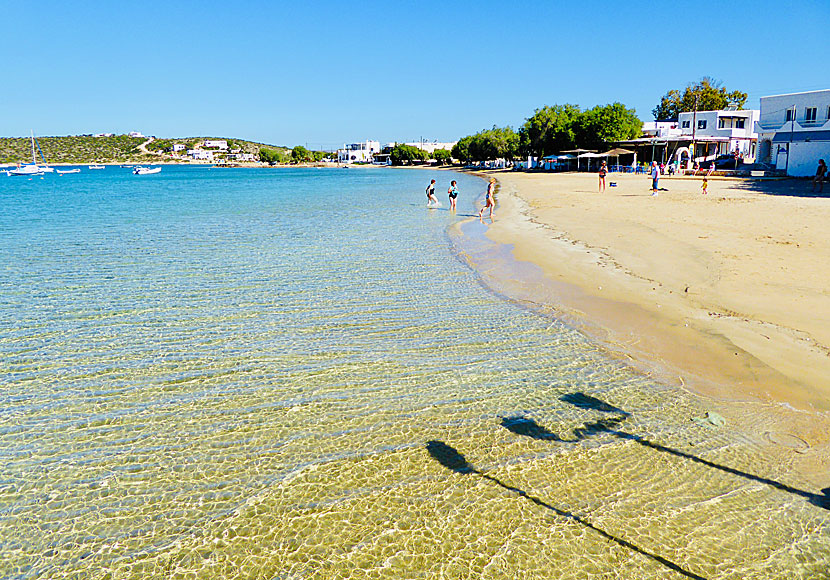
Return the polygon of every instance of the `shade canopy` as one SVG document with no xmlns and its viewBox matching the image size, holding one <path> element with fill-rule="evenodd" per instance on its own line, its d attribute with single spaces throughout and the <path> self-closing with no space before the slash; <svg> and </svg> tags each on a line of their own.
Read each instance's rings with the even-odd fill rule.
<svg viewBox="0 0 830 580">
<path fill-rule="evenodd" d="M 633 154 L 636 152 L 621 148 L 616 148 L 611 150 L 603 154 L 609 156 L 613 156 L 615 157 L 621 155 Z"/>
<path fill-rule="evenodd" d="M 573 150 L 568 150 L 560 152 L 562 153 L 573 153 L 577 154 L 584 153 L 592 153 L 596 152 L 595 150 L 579 149 L 575 149 Z"/>
<path fill-rule="evenodd" d="M 589 153 L 584 153 L 578 156 L 578 158 L 597 158 L 606 157 L 609 155 L 605 153 L 599 153 L 587 152 Z"/>
</svg>

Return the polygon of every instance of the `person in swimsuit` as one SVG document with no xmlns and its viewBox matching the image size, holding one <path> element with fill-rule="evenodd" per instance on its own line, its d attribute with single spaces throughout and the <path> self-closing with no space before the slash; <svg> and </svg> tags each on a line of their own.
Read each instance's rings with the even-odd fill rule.
<svg viewBox="0 0 830 580">
<path fill-rule="evenodd" d="M 456 200 L 458 195 L 457 182 L 453 180 L 448 190 L 449 199 L 450 205 L 450 210 L 455 212 L 456 208 Z"/>
<path fill-rule="evenodd" d="M 432 179 L 430 183 L 426 189 L 426 193 L 428 201 L 428 206 L 431 204 L 437 207 L 438 201 L 435 195 L 435 186 L 436 180 Z"/>
<path fill-rule="evenodd" d="M 479 216 L 480 221 L 483 221 L 483 213 L 485 209 L 489 208 L 489 215 L 492 224 L 493 220 L 493 210 L 495 205 L 495 201 L 494 197 L 495 191 L 496 179 L 491 177 L 489 182 L 485 199 L 485 205 L 480 209 Z"/>
<path fill-rule="evenodd" d="M 599 170 L 599 193 L 604 192 L 606 185 L 605 180 L 608 170 L 606 161 L 603 161 Z"/>
<path fill-rule="evenodd" d="M 701 186 L 702 194 L 707 194 L 708 180 L 708 179 L 705 175 L 704 177 Z"/>
</svg>

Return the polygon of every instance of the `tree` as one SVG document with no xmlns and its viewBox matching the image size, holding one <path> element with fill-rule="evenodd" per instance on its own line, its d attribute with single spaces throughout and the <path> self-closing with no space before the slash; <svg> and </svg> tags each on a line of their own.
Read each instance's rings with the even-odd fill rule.
<svg viewBox="0 0 830 580">
<path fill-rule="evenodd" d="M 576 140 L 580 147 L 591 149 L 598 149 L 611 142 L 619 141 L 636 138 L 640 135 L 642 128 L 642 121 L 638 118 L 634 109 L 627 108 L 618 102 L 602 106 L 596 106 L 583 112 L 578 116 L 575 129 Z"/>
<path fill-rule="evenodd" d="M 519 135 L 509 126 L 501 128 L 493 126 L 493 128 L 481 131 L 473 135 L 462 138 L 452 149 L 452 156 L 462 161 L 480 161 L 491 160 L 501 158 L 512 159 L 519 153 Z"/>
<path fill-rule="evenodd" d="M 282 161 L 283 156 L 280 151 L 263 147 L 259 151 L 259 155 L 260 161 L 270 163 L 274 163 Z"/>
<path fill-rule="evenodd" d="M 311 152 L 303 146 L 299 145 L 293 148 L 291 152 L 291 162 L 306 162 L 311 160 L 312 158 Z"/>
<path fill-rule="evenodd" d="M 424 151 L 417 147 L 403 144 L 399 144 L 394 147 L 391 153 L 392 165 L 401 165 L 408 164 L 414 161 L 424 161 L 428 159 L 428 155 L 426 151 Z"/>
<path fill-rule="evenodd" d="M 313 151 L 311 152 L 312 160 L 315 162 L 319 162 L 323 160 L 328 154 L 326 152 L 322 151 Z"/>
<path fill-rule="evenodd" d="M 541 157 L 575 147 L 576 141 L 575 133 L 577 120 L 581 112 L 577 105 L 566 104 L 562 105 L 546 106 L 536 110 L 520 129 L 519 134 L 520 139 L 519 150 L 524 155 L 533 155 Z"/>
<path fill-rule="evenodd" d="M 451 151 L 452 157 L 465 163 L 470 161 L 471 159 L 469 148 L 473 138 L 472 136 L 465 136 L 458 141 L 453 147 Z"/>
<path fill-rule="evenodd" d="M 439 165 L 443 165 L 450 164 L 452 159 L 451 152 L 445 149 L 437 149 L 433 152 L 432 156 Z"/>
<path fill-rule="evenodd" d="M 696 84 L 689 83 L 683 91 L 671 90 L 664 95 L 656 108 L 652 111 L 656 120 L 662 120 L 677 119 L 680 112 L 721 110 L 731 104 L 742 110 L 748 97 L 747 93 L 736 91 L 728 92 L 727 89 L 709 77 L 704 77 Z"/>
</svg>

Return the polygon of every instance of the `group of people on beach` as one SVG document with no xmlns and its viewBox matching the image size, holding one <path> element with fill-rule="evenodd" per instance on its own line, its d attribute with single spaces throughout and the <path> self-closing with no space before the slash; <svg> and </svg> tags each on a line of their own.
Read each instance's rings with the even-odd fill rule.
<svg viewBox="0 0 830 580">
<path fill-rule="evenodd" d="M 482 220 L 484 211 L 489 209 L 489 217 L 493 222 L 493 212 L 495 205 L 495 190 L 496 178 L 490 178 L 485 199 L 485 204 L 479 212 L 479 219 Z M 426 188 L 426 195 L 428 200 L 427 206 L 430 210 L 441 206 L 435 194 L 436 180 L 432 179 Z M 456 211 L 456 206 L 458 194 L 457 181 L 452 180 L 448 189 L 448 194 L 450 206 L 450 211 Z"/>
<path fill-rule="evenodd" d="M 812 180 L 812 192 L 815 192 L 817 186 L 819 194 L 823 192 L 823 183 L 827 174 L 828 170 L 826 163 L 824 159 L 819 159 L 818 166 L 815 175 Z M 663 171 L 663 166 L 659 165 L 656 161 L 652 161 L 648 174 L 652 180 L 651 196 L 658 196 L 659 186 L 659 179 Z M 606 161 L 603 161 L 598 171 L 599 183 L 599 193 L 604 192 L 606 187 L 606 177 L 609 172 Z M 708 178 L 715 172 L 715 163 L 712 162 L 703 178 L 701 185 L 701 194 L 708 194 Z M 695 163 L 694 175 L 698 175 L 699 165 Z"/>
</svg>

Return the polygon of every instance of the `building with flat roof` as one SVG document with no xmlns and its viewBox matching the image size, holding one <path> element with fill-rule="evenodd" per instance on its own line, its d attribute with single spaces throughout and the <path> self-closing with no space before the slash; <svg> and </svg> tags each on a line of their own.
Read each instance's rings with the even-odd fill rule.
<svg viewBox="0 0 830 580">
<path fill-rule="evenodd" d="M 760 115 L 756 125 L 758 136 L 758 149 L 757 162 L 768 164 L 793 176 L 810 176 L 815 174 L 819 158 L 830 162 L 830 89 L 761 97 L 760 102 Z"/>
<path fill-rule="evenodd" d="M 381 151 L 380 144 L 378 141 L 367 140 L 361 143 L 356 143 L 344 144 L 343 148 L 337 150 L 337 154 L 338 162 L 346 164 L 355 163 L 371 163 L 373 160 L 373 155 Z"/>
</svg>

